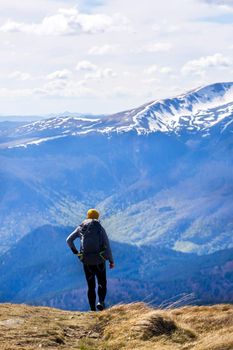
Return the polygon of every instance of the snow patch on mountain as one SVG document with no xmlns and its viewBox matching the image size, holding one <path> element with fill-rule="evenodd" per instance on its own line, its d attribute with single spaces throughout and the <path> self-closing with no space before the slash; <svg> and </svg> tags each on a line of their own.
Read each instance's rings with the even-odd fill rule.
<svg viewBox="0 0 233 350">
<path fill-rule="evenodd" d="M 85 127 L 85 123 L 89 125 L 95 123 L 99 121 L 100 120 L 95 118 L 73 117 L 68 116 L 66 117 L 51 118 L 41 121 L 39 121 L 25 125 L 21 127 L 16 130 L 16 133 L 21 134 L 28 134 L 32 132 L 38 131 L 58 129 L 64 129 L 64 132 L 68 131 L 65 129 L 74 128 Z"/>
<path fill-rule="evenodd" d="M 99 117 L 67 116 L 61 116 L 31 123 L 18 128 L 14 132 L 11 136 L 16 138 L 23 137 L 35 137 L 40 139 L 40 142 L 44 142 L 64 135 L 69 135 L 73 136 L 97 133 L 110 135 L 113 133 L 125 133 L 133 131 L 140 135 L 158 132 L 179 134 L 185 132 L 192 133 L 201 132 L 203 137 L 207 135 L 213 126 L 221 123 L 221 132 L 223 132 L 231 125 L 233 116 L 233 82 L 227 83 L 218 83 L 195 89 L 184 94 L 175 97 L 153 101 L 134 109 L 111 115 L 103 115 Z"/>
<path fill-rule="evenodd" d="M 20 147 L 24 147 L 25 148 L 29 145 L 38 145 L 46 141 L 51 141 L 53 140 L 62 138 L 68 136 L 66 135 L 61 135 L 57 136 L 44 138 L 40 138 L 32 140 L 27 140 L 23 142 L 22 141 L 19 143 L 15 145 L 8 145 L 8 149 Z"/>
</svg>

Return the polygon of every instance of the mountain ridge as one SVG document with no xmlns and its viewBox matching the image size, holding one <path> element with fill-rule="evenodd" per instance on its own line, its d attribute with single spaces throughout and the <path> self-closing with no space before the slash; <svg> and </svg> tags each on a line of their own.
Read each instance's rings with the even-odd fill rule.
<svg viewBox="0 0 233 350">
<path fill-rule="evenodd" d="M 77 135 L 77 124 L 81 129 L 94 121 L 83 121 L 82 117 L 76 120 L 67 118 L 53 118 L 43 124 L 30 124 L 30 130 L 36 125 L 44 129 L 25 134 L 25 129 L 16 128 L 7 130 L 0 140 L 0 181 L 1 201 L 0 212 L 1 228 L 0 251 L 5 250 L 15 241 L 31 230 L 46 223 L 55 225 L 74 226 L 81 222 L 85 215 L 86 210 L 90 207 L 98 207 L 102 215 L 105 225 L 113 240 L 136 244 L 152 244 L 183 251 L 190 251 L 202 254 L 232 247 L 232 219 L 233 187 L 232 171 L 233 147 L 232 141 L 233 123 L 232 103 L 208 110 L 200 115 L 196 112 L 196 123 L 190 116 L 188 124 L 183 117 L 184 132 L 162 132 L 138 133 L 133 129 L 127 132 L 113 133 L 89 132 Z M 231 90 L 231 83 L 212 85 L 203 89 L 201 94 L 208 105 L 213 99 L 212 92 L 217 100 Z M 103 127 L 118 126 L 126 121 L 127 115 L 104 116 Z M 198 89 L 189 93 L 188 97 L 200 102 L 196 97 Z M 196 126 L 194 131 L 186 129 L 189 124 Z M 137 112 L 135 110 L 129 120 L 129 124 Z M 20 136 L 15 134 L 15 130 L 22 130 Z"/>
<path fill-rule="evenodd" d="M 107 305 L 112 305 L 124 302 L 133 302 L 145 299 L 153 305 L 167 304 L 170 299 L 180 305 L 179 299 L 184 295 L 188 295 L 186 302 L 199 305 L 223 302 L 232 302 L 233 274 L 233 248 L 201 256 L 189 253 L 183 253 L 161 247 L 154 247 L 150 245 L 138 246 L 111 241 L 112 249 L 116 265 L 116 269 L 108 271 L 108 290 Z M 28 303 L 32 305 L 49 306 L 72 310 L 88 310 L 86 295 L 86 284 L 82 264 L 71 252 L 66 243 L 66 238 L 73 228 L 69 227 L 55 227 L 47 225 L 35 230 L 26 235 L 13 247 L 0 257 L 0 283 L 1 287 L 0 302 Z M 79 249 L 79 241 L 76 245 Z"/>
<path fill-rule="evenodd" d="M 65 113 L 60 116 L 41 120 L 37 122 L 27 124 L 15 130 L 10 136 L 14 138 L 31 137 L 40 136 L 35 139 L 30 140 L 17 146 L 37 145 L 42 142 L 50 141 L 54 139 L 62 137 L 83 135 L 91 133 L 100 133 L 110 135 L 113 133 L 135 132 L 140 135 L 156 132 L 175 133 L 178 135 L 184 131 L 192 133 L 198 132 L 202 132 L 204 136 L 208 135 L 212 127 L 226 120 L 226 122 L 221 129 L 225 129 L 230 125 L 228 119 L 232 116 L 233 110 L 233 82 L 227 83 L 217 83 L 198 88 L 172 98 L 157 100 L 147 103 L 137 108 L 109 115 L 99 117 L 95 116 L 90 117 L 82 115 L 72 115 L 66 116 Z"/>
</svg>

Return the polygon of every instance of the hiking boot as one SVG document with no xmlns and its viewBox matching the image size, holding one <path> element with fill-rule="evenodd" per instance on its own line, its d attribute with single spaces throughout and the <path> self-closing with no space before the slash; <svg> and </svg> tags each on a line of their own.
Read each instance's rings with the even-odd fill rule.
<svg viewBox="0 0 233 350">
<path fill-rule="evenodd" d="M 96 311 L 96 305 L 94 304 L 95 305 L 90 305 L 90 310 L 92 311 Z"/>
<path fill-rule="evenodd" d="M 103 311 L 105 308 L 105 303 L 103 302 L 98 302 L 97 306 L 96 306 L 99 311 Z"/>
</svg>

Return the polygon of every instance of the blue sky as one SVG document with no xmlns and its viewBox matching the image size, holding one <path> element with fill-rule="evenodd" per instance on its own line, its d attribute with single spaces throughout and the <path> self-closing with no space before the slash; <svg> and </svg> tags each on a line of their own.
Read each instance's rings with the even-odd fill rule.
<svg viewBox="0 0 233 350">
<path fill-rule="evenodd" d="M 42 0 L 38 1 L 24 0 L 8 0 L 7 2 L 0 0 L 0 46 L 1 50 L 0 63 L 1 84 L 0 89 L 0 114 L 44 114 L 61 112 L 66 110 L 85 113 L 111 113 L 134 107 L 151 100 L 176 95 L 198 86 L 218 81 L 233 81 L 233 2 L 229 0 L 146 0 L 142 2 L 133 0 Z"/>
<path fill-rule="evenodd" d="M 213 22 L 221 24 L 233 24 L 233 13 L 225 13 L 227 14 L 222 14 L 210 17 L 207 17 L 203 18 L 201 16 L 199 20 L 201 20 L 209 22 Z"/>
</svg>

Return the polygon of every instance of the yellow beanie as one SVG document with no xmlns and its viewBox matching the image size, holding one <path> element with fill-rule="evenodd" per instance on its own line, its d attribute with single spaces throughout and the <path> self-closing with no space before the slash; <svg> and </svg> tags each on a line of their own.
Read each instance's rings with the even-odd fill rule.
<svg viewBox="0 0 233 350">
<path fill-rule="evenodd" d="M 90 219 L 94 219 L 98 220 L 99 216 L 99 212 L 95 209 L 89 209 L 87 213 L 87 218 Z"/>
</svg>

